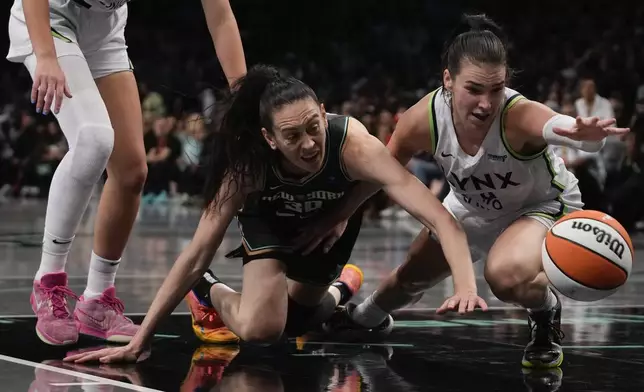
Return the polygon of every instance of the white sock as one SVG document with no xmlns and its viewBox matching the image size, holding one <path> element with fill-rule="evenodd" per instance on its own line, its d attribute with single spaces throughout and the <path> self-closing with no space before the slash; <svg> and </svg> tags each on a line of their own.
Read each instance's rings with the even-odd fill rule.
<svg viewBox="0 0 644 392">
<path fill-rule="evenodd" d="M 557 299 L 555 295 L 550 288 L 551 287 L 546 287 L 546 293 L 545 297 L 544 302 L 541 306 L 535 308 L 531 308 L 530 311 L 533 312 L 549 311 L 555 307 L 557 303 Z"/>
<path fill-rule="evenodd" d="M 42 276 L 49 273 L 62 272 L 64 271 L 67 258 L 71 248 L 74 237 L 68 238 L 63 238 L 50 234 L 46 229 L 43 238 L 43 242 L 41 260 L 40 266 L 35 276 L 35 280 L 40 280 Z"/>
<path fill-rule="evenodd" d="M 118 267 L 120 263 L 120 260 L 109 260 L 101 257 L 92 252 L 88 277 L 87 286 L 83 294 L 84 298 L 91 298 L 99 296 L 108 288 L 114 285 L 115 278 Z"/>
<path fill-rule="evenodd" d="M 328 289 L 328 293 L 332 295 L 335 301 L 336 306 L 340 303 L 342 296 L 340 289 L 334 286 L 330 286 Z"/>
<path fill-rule="evenodd" d="M 382 310 L 373 300 L 375 292 L 356 307 L 352 313 L 352 319 L 357 323 L 365 327 L 370 328 L 377 326 L 381 323 L 386 320 L 389 315 L 386 311 Z"/>
</svg>

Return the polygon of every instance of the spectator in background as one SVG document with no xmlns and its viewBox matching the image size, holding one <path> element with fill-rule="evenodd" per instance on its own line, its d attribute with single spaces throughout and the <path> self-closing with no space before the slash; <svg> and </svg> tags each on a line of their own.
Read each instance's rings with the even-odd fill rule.
<svg viewBox="0 0 644 392">
<path fill-rule="evenodd" d="M 575 108 L 578 115 L 584 117 L 591 117 L 596 116 L 602 119 L 614 118 L 615 116 L 611 102 L 607 99 L 597 94 L 595 80 L 590 77 L 584 77 L 580 79 L 580 91 L 581 97 L 575 101 Z"/>
<path fill-rule="evenodd" d="M 630 232 L 634 230 L 638 221 L 644 219 L 644 205 L 641 201 L 644 196 L 644 153 L 642 152 L 641 139 L 641 135 L 644 129 L 640 128 L 638 129 L 633 129 L 631 133 L 624 135 L 626 150 L 625 154 L 619 165 L 618 169 L 609 174 L 606 189 L 607 198 L 609 206 L 608 212 L 623 225 L 626 230 Z M 644 126 L 640 121 L 639 126 Z"/>
<path fill-rule="evenodd" d="M 148 167 L 148 176 L 144 188 L 144 196 L 143 201 L 146 203 L 158 204 L 167 202 L 170 193 L 175 193 L 176 190 L 171 190 L 171 183 L 177 180 L 178 169 L 176 162 L 181 153 L 181 142 L 171 131 L 175 122 L 165 117 L 159 117 L 154 121 L 153 132 L 146 134 L 144 138 L 146 150 Z"/>
<path fill-rule="evenodd" d="M 180 201 L 183 203 L 187 202 L 192 197 L 198 196 L 205 179 L 205 174 L 202 169 L 201 164 L 203 152 L 203 145 L 206 134 L 205 124 L 202 116 L 196 113 L 187 116 L 184 122 L 184 126 L 181 133 L 176 134 L 182 145 L 182 152 L 177 162 L 180 174 L 178 182 L 178 189 Z"/>
<path fill-rule="evenodd" d="M 147 85 L 143 83 L 139 83 L 139 93 L 141 98 L 142 104 L 142 109 L 144 114 L 150 114 L 157 117 L 165 116 L 166 112 L 165 102 L 163 96 L 159 93 L 148 89 Z"/>
</svg>

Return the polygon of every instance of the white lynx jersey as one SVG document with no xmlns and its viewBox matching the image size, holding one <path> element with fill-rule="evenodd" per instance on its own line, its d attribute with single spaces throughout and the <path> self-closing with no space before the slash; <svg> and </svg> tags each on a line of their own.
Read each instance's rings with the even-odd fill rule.
<svg viewBox="0 0 644 392">
<path fill-rule="evenodd" d="M 506 111 L 524 97 L 514 90 L 506 88 L 504 101 L 476 156 L 470 156 L 462 150 L 457 139 L 450 109 L 444 91 L 440 88 L 431 93 L 429 104 L 429 118 L 434 157 L 442 169 L 451 188 L 451 193 L 470 214 L 488 220 L 492 220 L 537 204 L 548 201 L 557 201 L 561 203 L 560 214 L 564 212 L 567 191 L 576 191 L 577 180 L 574 175 L 567 170 L 561 158 L 555 155 L 551 146 L 531 156 L 523 156 L 512 150 L 505 138 L 503 121 Z"/>
</svg>

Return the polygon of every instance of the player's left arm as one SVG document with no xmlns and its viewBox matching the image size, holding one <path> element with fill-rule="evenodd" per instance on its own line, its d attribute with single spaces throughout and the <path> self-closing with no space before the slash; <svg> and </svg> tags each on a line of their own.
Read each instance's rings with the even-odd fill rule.
<svg viewBox="0 0 644 392">
<path fill-rule="evenodd" d="M 232 10 L 229 0 L 201 0 L 209 31 L 220 63 L 230 85 L 241 76 L 245 75 L 247 71 L 245 58 L 241 39 L 237 22 Z"/>
<path fill-rule="evenodd" d="M 368 182 L 381 186 L 386 193 L 397 203 L 437 235 L 443 249 L 445 257 L 452 271 L 456 292 L 476 292 L 476 282 L 470 253 L 466 235 L 456 220 L 426 186 L 408 171 L 393 157 L 388 149 L 378 139 L 371 135 L 359 121 L 351 118 L 347 138 L 343 154 L 343 161 L 348 175 L 355 180 Z"/>
<path fill-rule="evenodd" d="M 524 141 L 524 144 L 537 149 L 542 148 L 547 144 L 566 146 L 589 152 L 597 152 L 604 146 L 606 137 L 610 135 L 619 135 L 629 132 L 628 128 L 615 128 L 616 119 L 612 118 L 601 120 L 597 117 L 575 118 L 557 113 L 542 103 L 526 99 L 521 99 L 510 108 L 505 115 L 505 129 L 520 133 L 522 137 L 518 138 Z"/>
</svg>

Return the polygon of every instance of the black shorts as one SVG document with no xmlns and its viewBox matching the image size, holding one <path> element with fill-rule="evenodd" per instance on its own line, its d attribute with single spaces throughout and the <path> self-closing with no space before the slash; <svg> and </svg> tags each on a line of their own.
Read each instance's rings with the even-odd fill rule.
<svg viewBox="0 0 644 392">
<path fill-rule="evenodd" d="M 304 256 L 298 251 L 293 251 L 292 242 L 298 232 L 296 227 L 278 221 L 265 219 L 255 216 L 238 216 L 239 227 L 242 234 L 242 245 L 225 256 L 229 258 L 242 257 L 244 265 L 254 260 L 263 259 L 276 259 L 282 261 L 286 266 L 288 278 L 299 282 L 320 285 L 328 285 L 338 278 L 343 268 L 349 260 L 362 225 L 362 211 L 360 210 L 350 218 L 346 228 L 342 236 L 327 253 L 323 252 L 321 245 L 308 255 Z"/>
</svg>

